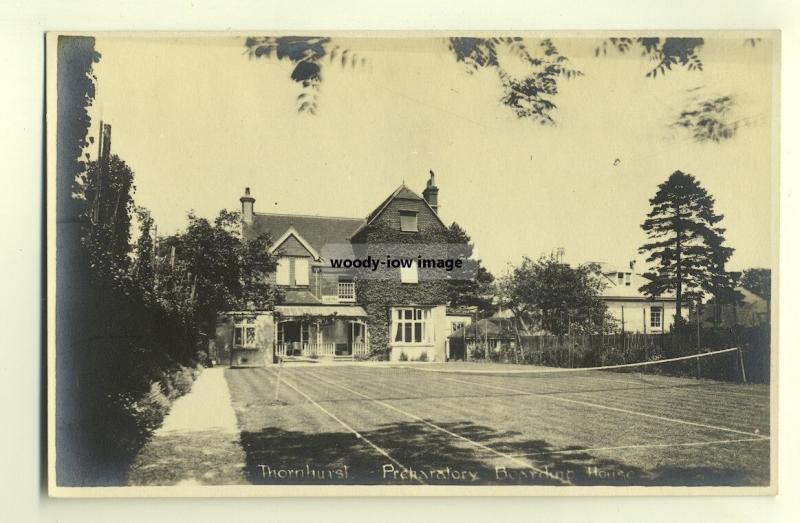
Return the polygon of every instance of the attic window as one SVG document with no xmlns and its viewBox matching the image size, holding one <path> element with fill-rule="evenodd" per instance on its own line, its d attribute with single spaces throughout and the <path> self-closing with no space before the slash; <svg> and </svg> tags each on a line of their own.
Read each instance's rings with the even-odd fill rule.
<svg viewBox="0 0 800 523">
<path fill-rule="evenodd" d="M 630 286 L 631 284 L 631 273 L 625 273 L 625 284 L 626 286 Z"/>
<path fill-rule="evenodd" d="M 400 218 L 400 230 L 404 232 L 418 232 L 418 219 L 417 212 L 413 211 L 399 210 Z"/>
</svg>

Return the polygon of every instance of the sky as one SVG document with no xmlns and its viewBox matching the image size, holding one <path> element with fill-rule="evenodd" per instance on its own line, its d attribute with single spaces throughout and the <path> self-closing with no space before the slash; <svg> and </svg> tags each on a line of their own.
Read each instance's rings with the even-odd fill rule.
<svg viewBox="0 0 800 523">
<path fill-rule="evenodd" d="M 693 174 L 715 198 L 729 246 L 736 248 L 728 269 L 771 266 L 773 142 L 773 48 L 768 38 L 755 47 L 744 45 L 743 35 L 709 37 L 701 50 L 704 71 L 675 70 L 655 79 L 644 76 L 654 64 L 636 52 L 595 57 L 601 36 L 575 38 L 554 33 L 553 41 L 584 76 L 559 82 L 554 127 L 519 118 L 499 101 L 502 87 L 491 69 L 469 74 L 448 50 L 446 37 L 334 38 L 334 42 L 367 60 L 355 68 L 324 64 L 317 114 L 297 113 L 296 99 L 302 89 L 290 79 L 292 64 L 271 59 L 251 59 L 246 55 L 243 37 L 98 36 L 97 97 L 91 111 L 95 137 L 99 120 L 112 125 L 112 149 L 135 170 L 136 204 L 150 209 L 162 235 L 185 228 L 187 211 L 211 218 L 222 208 L 238 210 L 245 186 L 251 188 L 256 211 L 334 216 L 364 217 L 402 182 L 420 194 L 432 169 L 439 188 L 440 213 L 445 223 L 457 222 L 468 231 L 485 266 L 497 276 L 527 255 L 534 258 L 563 247 L 566 262 L 604 261 L 621 266 L 638 259 L 637 271 L 646 267 L 638 249 L 647 239 L 640 227 L 659 184 L 677 169 Z M 689 134 L 669 125 L 693 97 L 733 95 L 736 102 L 731 118 L 744 124 L 732 139 L 719 143 L 696 143 Z M 512 69 L 518 65 L 506 56 L 503 61 Z"/>
</svg>

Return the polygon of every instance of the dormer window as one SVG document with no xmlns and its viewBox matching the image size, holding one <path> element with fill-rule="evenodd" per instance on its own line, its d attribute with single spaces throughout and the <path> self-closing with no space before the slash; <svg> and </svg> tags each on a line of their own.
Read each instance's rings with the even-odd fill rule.
<svg viewBox="0 0 800 523">
<path fill-rule="evenodd" d="M 630 286 L 631 284 L 631 273 L 625 273 L 625 284 L 626 286 Z"/>
<path fill-rule="evenodd" d="M 418 213 L 415 211 L 399 210 L 400 218 L 400 230 L 404 232 L 418 232 Z"/>
<path fill-rule="evenodd" d="M 304 257 L 280 256 L 278 260 L 276 272 L 276 285 L 299 286 L 309 286 L 309 259 Z"/>
</svg>

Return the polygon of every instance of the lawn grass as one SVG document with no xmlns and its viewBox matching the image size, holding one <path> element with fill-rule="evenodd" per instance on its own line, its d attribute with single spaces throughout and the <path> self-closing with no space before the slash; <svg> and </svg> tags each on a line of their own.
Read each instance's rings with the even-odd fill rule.
<svg viewBox="0 0 800 523">
<path fill-rule="evenodd" d="M 274 402 L 276 369 L 228 369 L 226 374 L 246 456 L 245 479 L 256 484 L 374 484 L 521 485 L 766 486 L 769 482 L 769 397 L 767 388 L 642 374 L 594 373 L 539 377 L 426 372 L 401 366 L 284 366 L 279 402 Z"/>
</svg>

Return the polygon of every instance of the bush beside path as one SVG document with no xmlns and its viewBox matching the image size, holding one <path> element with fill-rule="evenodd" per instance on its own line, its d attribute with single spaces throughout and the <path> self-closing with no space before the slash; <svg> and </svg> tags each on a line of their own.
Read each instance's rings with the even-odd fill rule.
<svg viewBox="0 0 800 523">
<path fill-rule="evenodd" d="M 128 484 L 134 486 L 246 484 L 243 473 L 245 457 L 240 444 L 239 432 L 223 368 L 210 368 L 203 371 L 188 394 L 176 400 L 164 422 L 136 458 L 129 473 Z"/>
</svg>

